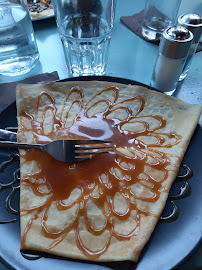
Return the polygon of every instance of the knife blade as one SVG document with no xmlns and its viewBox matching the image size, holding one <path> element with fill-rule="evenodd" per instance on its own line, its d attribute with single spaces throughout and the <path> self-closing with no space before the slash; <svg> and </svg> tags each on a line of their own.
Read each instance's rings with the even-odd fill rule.
<svg viewBox="0 0 202 270">
<path fill-rule="evenodd" d="M 9 141 L 17 142 L 17 133 L 9 131 L 2 129 L 0 129 L 0 140 L 4 140 Z"/>
</svg>

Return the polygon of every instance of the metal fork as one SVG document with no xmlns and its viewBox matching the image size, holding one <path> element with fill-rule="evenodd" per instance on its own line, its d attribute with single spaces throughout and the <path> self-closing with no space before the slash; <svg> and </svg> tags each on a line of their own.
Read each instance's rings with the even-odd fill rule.
<svg viewBox="0 0 202 270">
<path fill-rule="evenodd" d="M 90 157 L 95 154 L 99 154 L 108 153 L 111 148 L 112 150 L 112 146 L 109 145 L 112 142 L 108 140 L 77 140 L 71 139 L 73 140 L 60 139 L 62 140 L 56 140 L 51 142 L 47 144 L 34 144 L 22 143 L 7 141 L 1 141 L 0 143 L 0 147 L 12 148 L 35 149 L 39 149 L 48 153 L 57 160 L 59 161 L 66 162 L 77 162 L 82 161 Z M 108 145 L 104 145 L 100 146 L 100 144 L 105 144 L 107 143 Z M 94 146 L 89 146 L 89 144 L 93 145 Z"/>
</svg>

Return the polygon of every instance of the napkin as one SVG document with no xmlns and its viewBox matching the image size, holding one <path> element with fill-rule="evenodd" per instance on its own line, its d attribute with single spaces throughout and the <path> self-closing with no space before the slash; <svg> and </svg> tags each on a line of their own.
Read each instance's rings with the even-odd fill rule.
<svg viewBox="0 0 202 270">
<path fill-rule="evenodd" d="M 14 82 L 0 84 L 0 112 L 4 110 L 7 106 L 14 102 L 16 98 L 16 92 L 15 94 L 16 87 L 18 84 L 23 83 L 30 84 L 34 83 L 43 82 L 54 81 L 59 79 L 58 73 L 55 71 L 56 72 L 40 74 L 32 77 L 27 78 L 23 80 Z"/>
<path fill-rule="evenodd" d="M 143 39 L 147 41 L 155 44 L 159 44 L 159 41 L 149 41 L 142 36 L 142 34 L 141 30 L 143 22 L 144 16 L 144 10 L 142 10 L 142 11 L 138 13 L 131 16 L 122 16 L 120 19 L 123 24 L 124 24 L 132 31 L 137 35 Z M 199 44 L 197 48 L 196 53 L 202 51 L 202 42 L 199 42 Z"/>
</svg>

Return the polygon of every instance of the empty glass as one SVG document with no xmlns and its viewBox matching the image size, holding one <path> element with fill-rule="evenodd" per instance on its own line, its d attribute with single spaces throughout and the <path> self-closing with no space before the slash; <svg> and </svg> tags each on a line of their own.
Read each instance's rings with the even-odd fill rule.
<svg viewBox="0 0 202 270">
<path fill-rule="evenodd" d="M 55 0 L 53 1 L 59 34 L 63 45 L 66 62 L 69 71 L 73 76 L 86 75 L 101 75 L 105 73 L 107 62 L 108 52 L 114 20 L 115 8 L 115 0 L 71 0 L 67 1 L 61 0 Z"/>
<path fill-rule="evenodd" d="M 179 8 L 181 1 L 182 0 L 147 0 L 146 3 L 144 11 L 144 20 L 142 28 L 142 35 L 147 39 L 153 41 L 159 40 L 164 30 L 170 26 L 175 22 Z"/>
<path fill-rule="evenodd" d="M 38 61 L 39 55 L 33 32 L 32 24 L 28 9 L 26 5 L 23 0 L 0 0 L 0 74 L 14 76 L 23 74 L 29 71 Z"/>
</svg>

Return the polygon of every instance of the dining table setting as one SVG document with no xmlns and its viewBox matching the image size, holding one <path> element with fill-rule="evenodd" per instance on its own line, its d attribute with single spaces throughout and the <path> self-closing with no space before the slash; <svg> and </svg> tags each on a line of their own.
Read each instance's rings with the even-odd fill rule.
<svg viewBox="0 0 202 270">
<path fill-rule="evenodd" d="M 187 270 L 202 268 L 202 173 L 201 169 L 202 151 L 202 0 L 172 0 L 168 1 L 146 0 L 12 0 L 0 0 L 0 270 L 51 269 L 88 269 Z M 61 143 L 50 149 L 50 155 L 39 150 L 23 150 L 22 143 L 51 145 L 59 139 Z M 65 161 L 60 152 L 65 149 L 64 140 L 74 141 L 71 158 L 65 152 Z M 75 144 L 81 144 L 75 152 Z M 96 184 L 99 190 L 96 196 Z M 103 151 L 100 156 L 95 154 Z"/>
</svg>

